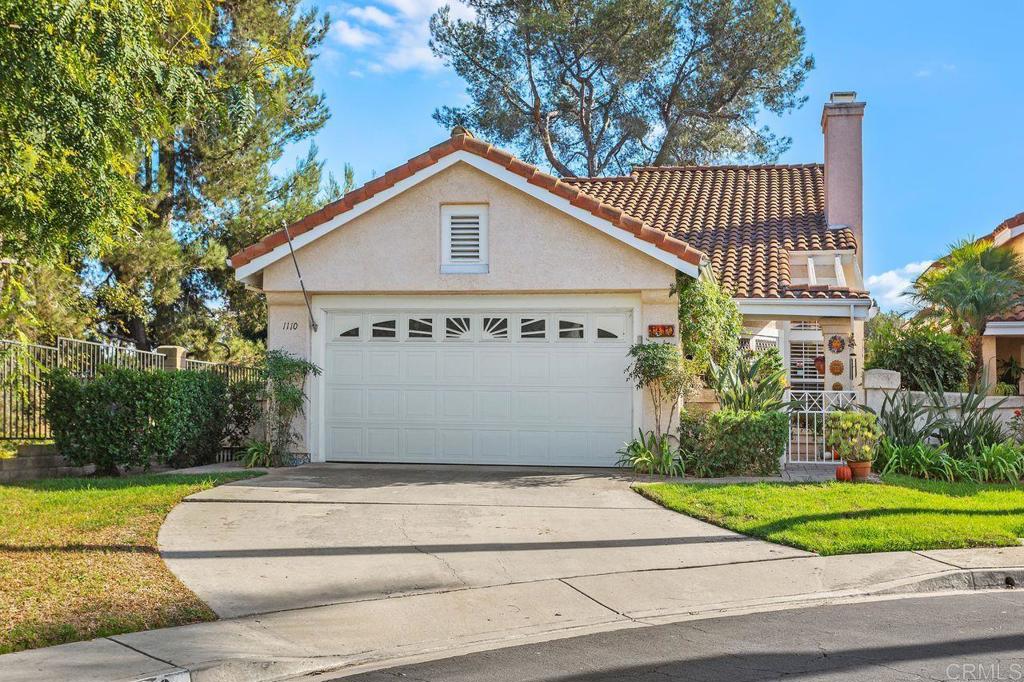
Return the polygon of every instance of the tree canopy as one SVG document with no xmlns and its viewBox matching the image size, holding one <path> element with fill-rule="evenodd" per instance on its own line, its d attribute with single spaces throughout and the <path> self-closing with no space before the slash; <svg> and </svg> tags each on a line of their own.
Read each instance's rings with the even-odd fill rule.
<svg viewBox="0 0 1024 682">
<path fill-rule="evenodd" d="M 21 331 L 44 338 L 87 331 L 132 342 L 143 350 L 164 343 L 178 343 L 212 356 L 233 353 L 265 334 L 264 302 L 235 283 L 225 260 L 229 253 L 315 209 L 341 192 L 342 184 L 327 176 L 314 148 L 282 177 L 277 166 L 287 147 L 315 135 L 329 117 L 322 96 L 314 87 L 312 66 L 327 32 L 328 18 L 315 9 L 303 9 L 300 0 L 250 0 L 215 4 L 202 0 L 148 0 L 52 3 L 47 0 L 0 0 L 0 271 L 3 288 L 0 315 L 4 336 Z M 62 299 L 70 304 L 58 315 L 53 303 Z M 351 186 L 351 169 L 343 182 Z"/>
<path fill-rule="evenodd" d="M 434 112 L 435 119 L 444 126 L 464 125 L 492 141 L 515 149 L 532 162 L 544 161 L 562 176 L 622 173 L 634 165 L 665 165 L 699 163 L 730 156 L 774 160 L 791 142 L 756 124 L 761 109 L 780 114 L 804 103 L 798 93 L 814 61 L 805 52 L 804 30 L 787 0 L 539 0 L 525 3 L 505 0 L 466 0 L 476 17 L 460 20 L 445 6 L 430 19 L 431 49 L 465 79 L 472 102 L 465 107 L 444 107 Z"/>
<path fill-rule="evenodd" d="M 911 293 L 916 304 L 922 307 L 922 316 L 939 318 L 942 323 L 969 342 L 975 361 L 971 379 L 976 379 L 980 374 L 982 367 L 980 339 L 990 318 L 1006 312 L 1012 307 L 1024 302 L 1024 260 L 1007 246 L 997 246 L 990 240 L 965 239 L 952 245 L 949 254 L 917 278 Z"/>
</svg>

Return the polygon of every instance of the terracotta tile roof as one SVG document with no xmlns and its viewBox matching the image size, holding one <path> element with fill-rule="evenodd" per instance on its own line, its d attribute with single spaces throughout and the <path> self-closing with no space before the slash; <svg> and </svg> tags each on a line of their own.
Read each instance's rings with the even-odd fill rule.
<svg viewBox="0 0 1024 682">
<path fill-rule="evenodd" d="M 824 216 L 824 170 L 822 164 L 787 165 L 660 167 L 637 167 L 628 177 L 567 179 L 594 196 L 693 246 L 708 256 L 719 281 L 733 296 L 747 298 L 829 299 L 870 298 L 866 292 L 831 286 L 790 285 L 789 251 L 857 249 L 853 232 L 847 228 L 829 229 Z"/>
<path fill-rule="evenodd" d="M 694 265 L 710 264 L 722 286 L 734 296 L 748 298 L 822 299 L 870 298 L 866 292 L 842 287 L 794 285 L 790 284 L 789 251 L 857 249 L 854 235 L 848 228 L 829 229 L 824 218 L 823 166 L 817 164 L 805 165 L 639 167 L 628 176 L 595 178 L 557 178 L 457 128 L 447 140 L 289 226 L 293 238 L 334 217 L 461 149 L 492 161 L 579 207 Z M 230 256 L 235 269 L 287 242 L 283 229 Z"/>
<path fill-rule="evenodd" d="M 340 199 L 307 216 L 287 228 L 293 238 L 342 213 L 453 153 L 462 150 L 492 161 L 526 179 L 529 183 L 547 190 L 567 200 L 572 204 L 623 229 L 693 265 L 700 265 L 704 259 L 702 254 L 668 232 L 657 229 L 616 207 L 580 190 L 576 185 L 560 179 L 514 157 L 510 154 L 476 138 L 460 128 L 456 128 L 450 138 L 346 195 Z M 229 260 L 235 269 L 287 242 L 287 237 L 283 229 L 232 255 Z"/>
<path fill-rule="evenodd" d="M 1024 226 L 1024 212 L 1022 212 L 1005 220 L 996 227 L 988 237 L 989 238 L 993 238 L 1002 231 L 1022 226 Z"/>
<path fill-rule="evenodd" d="M 989 318 L 988 321 L 997 322 L 1024 322 L 1024 304 L 1018 304 L 1007 311 L 1003 313 Z"/>
</svg>

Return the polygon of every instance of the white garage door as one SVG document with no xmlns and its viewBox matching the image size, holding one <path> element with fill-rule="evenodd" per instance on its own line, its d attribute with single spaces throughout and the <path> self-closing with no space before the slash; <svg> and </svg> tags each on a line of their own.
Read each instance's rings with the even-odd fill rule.
<svg viewBox="0 0 1024 682">
<path fill-rule="evenodd" d="M 329 313 L 325 359 L 324 417 L 326 460 L 338 461 L 513 464 L 580 466 L 612 466 L 617 460 L 616 451 L 631 437 L 633 390 L 623 374 L 633 326 L 630 311 L 513 312 L 383 311 Z"/>
</svg>

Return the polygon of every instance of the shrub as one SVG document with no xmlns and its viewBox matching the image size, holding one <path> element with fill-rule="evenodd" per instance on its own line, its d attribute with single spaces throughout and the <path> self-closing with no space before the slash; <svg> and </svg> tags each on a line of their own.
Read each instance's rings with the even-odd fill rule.
<svg viewBox="0 0 1024 682">
<path fill-rule="evenodd" d="M 99 475 L 117 475 L 119 466 L 148 467 L 159 448 L 151 423 L 158 413 L 163 394 L 158 382 L 162 373 L 128 370 L 112 370 L 90 381 L 83 381 L 62 370 L 51 373 L 46 404 L 46 414 L 58 450 L 76 466 L 94 464 Z"/>
<path fill-rule="evenodd" d="M 922 378 L 928 381 L 937 382 L 945 390 L 954 390 L 967 380 L 973 360 L 968 348 L 961 338 L 927 324 L 916 322 L 904 322 L 898 318 L 885 317 L 874 325 L 866 341 L 865 369 L 886 369 L 900 372 L 904 387 L 910 390 L 923 390 Z"/>
<path fill-rule="evenodd" d="M 227 424 L 225 430 L 225 442 L 229 447 L 236 448 L 240 446 L 252 436 L 252 430 L 262 414 L 263 386 L 260 381 L 244 380 L 229 384 L 227 390 Z"/>
<path fill-rule="evenodd" d="M 638 438 L 626 444 L 618 453 L 620 457 L 617 465 L 630 468 L 638 473 L 655 475 L 676 476 L 683 476 L 685 472 L 684 464 L 677 449 L 672 447 L 670 435 L 658 435 L 653 430 L 646 434 L 641 430 Z"/>
<path fill-rule="evenodd" d="M 775 411 L 782 408 L 785 392 L 784 369 L 774 366 L 774 358 L 770 355 L 754 356 L 747 354 L 740 354 L 728 365 L 723 367 L 713 362 L 710 371 L 712 384 L 722 408 L 737 411 Z"/>
<path fill-rule="evenodd" d="M 93 379 L 84 382 L 64 371 L 56 371 L 51 376 L 45 411 L 58 449 L 77 466 L 95 464 L 99 474 L 116 475 L 119 467 L 148 467 L 155 462 L 180 466 L 187 466 L 211 461 L 219 449 L 223 436 L 226 408 L 224 380 L 213 373 L 145 371 L 126 369 L 106 369 Z"/>
<path fill-rule="evenodd" d="M 158 432 L 162 452 L 155 454 L 158 461 L 176 468 L 194 466 L 213 462 L 222 446 L 228 416 L 227 383 L 224 378 L 212 372 L 200 371 L 177 371 L 173 372 L 149 372 L 158 376 L 163 389 L 163 398 L 159 407 L 160 411 L 154 418 L 153 425 Z"/>
<path fill-rule="evenodd" d="M 789 415 L 783 412 L 767 411 L 742 411 L 723 409 L 708 416 L 701 450 L 697 453 L 705 458 L 703 465 L 697 463 L 697 468 L 702 468 L 717 476 L 743 474 L 768 475 L 778 473 L 780 460 L 785 452 L 789 435 Z"/>
<path fill-rule="evenodd" d="M 872 413 L 860 411 L 836 411 L 828 414 L 826 418 L 827 444 L 846 462 L 862 462 L 873 460 L 875 448 L 882 436 L 882 432 L 877 422 L 877 417 Z"/>
<path fill-rule="evenodd" d="M 1018 385 L 1004 382 L 999 382 L 994 386 L 993 391 L 994 395 L 1006 397 L 1018 395 Z"/>
<path fill-rule="evenodd" d="M 273 350 L 267 352 L 262 370 L 261 396 L 263 427 L 263 440 L 259 452 L 269 451 L 269 462 L 279 465 L 287 463 L 291 456 L 291 445 L 299 441 L 299 435 L 293 425 L 296 417 L 303 414 L 306 399 L 305 382 L 309 375 L 319 376 L 322 370 L 315 364 L 283 351 Z M 250 444 L 246 452 L 254 452 L 254 444 Z"/>
<path fill-rule="evenodd" d="M 655 431 L 659 436 L 664 433 L 662 429 L 662 413 L 665 406 L 677 404 L 680 398 L 689 392 L 694 382 L 694 376 L 690 368 L 692 364 L 684 361 L 677 346 L 668 343 L 642 342 L 632 345 L 628 352 L 630 362 L 626 370 L 627 377 L 638 389 L 647 391 L 654 407 Z"/>
</svg>

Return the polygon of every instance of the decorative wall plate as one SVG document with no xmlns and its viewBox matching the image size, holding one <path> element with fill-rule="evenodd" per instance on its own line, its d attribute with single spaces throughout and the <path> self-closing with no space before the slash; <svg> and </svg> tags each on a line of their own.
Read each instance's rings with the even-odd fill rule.
<svg viewBox="0 0 1024 682">
<path fill-rule="evenodd" d="M 834 382 L 832 385 L 832 390 L 835 391 L 840 391 L 844 390 L 844 385 L 840 382 Z"/>
<path fill-rule="evenodd" d="M 842 353 L 846 348 L 846 341 L 841 335 L 832 335 L 828 341 L 828 347 L 829 351 L 835 354 Z"/>
<path fill-rule="evenodd" d="M 831 374 L 837 376 L 842 374 L 845 368 L 844 363 L 840 360 L 837 359 L 832 361 L 829 365 L 829 370 Z"/>
</svg>

